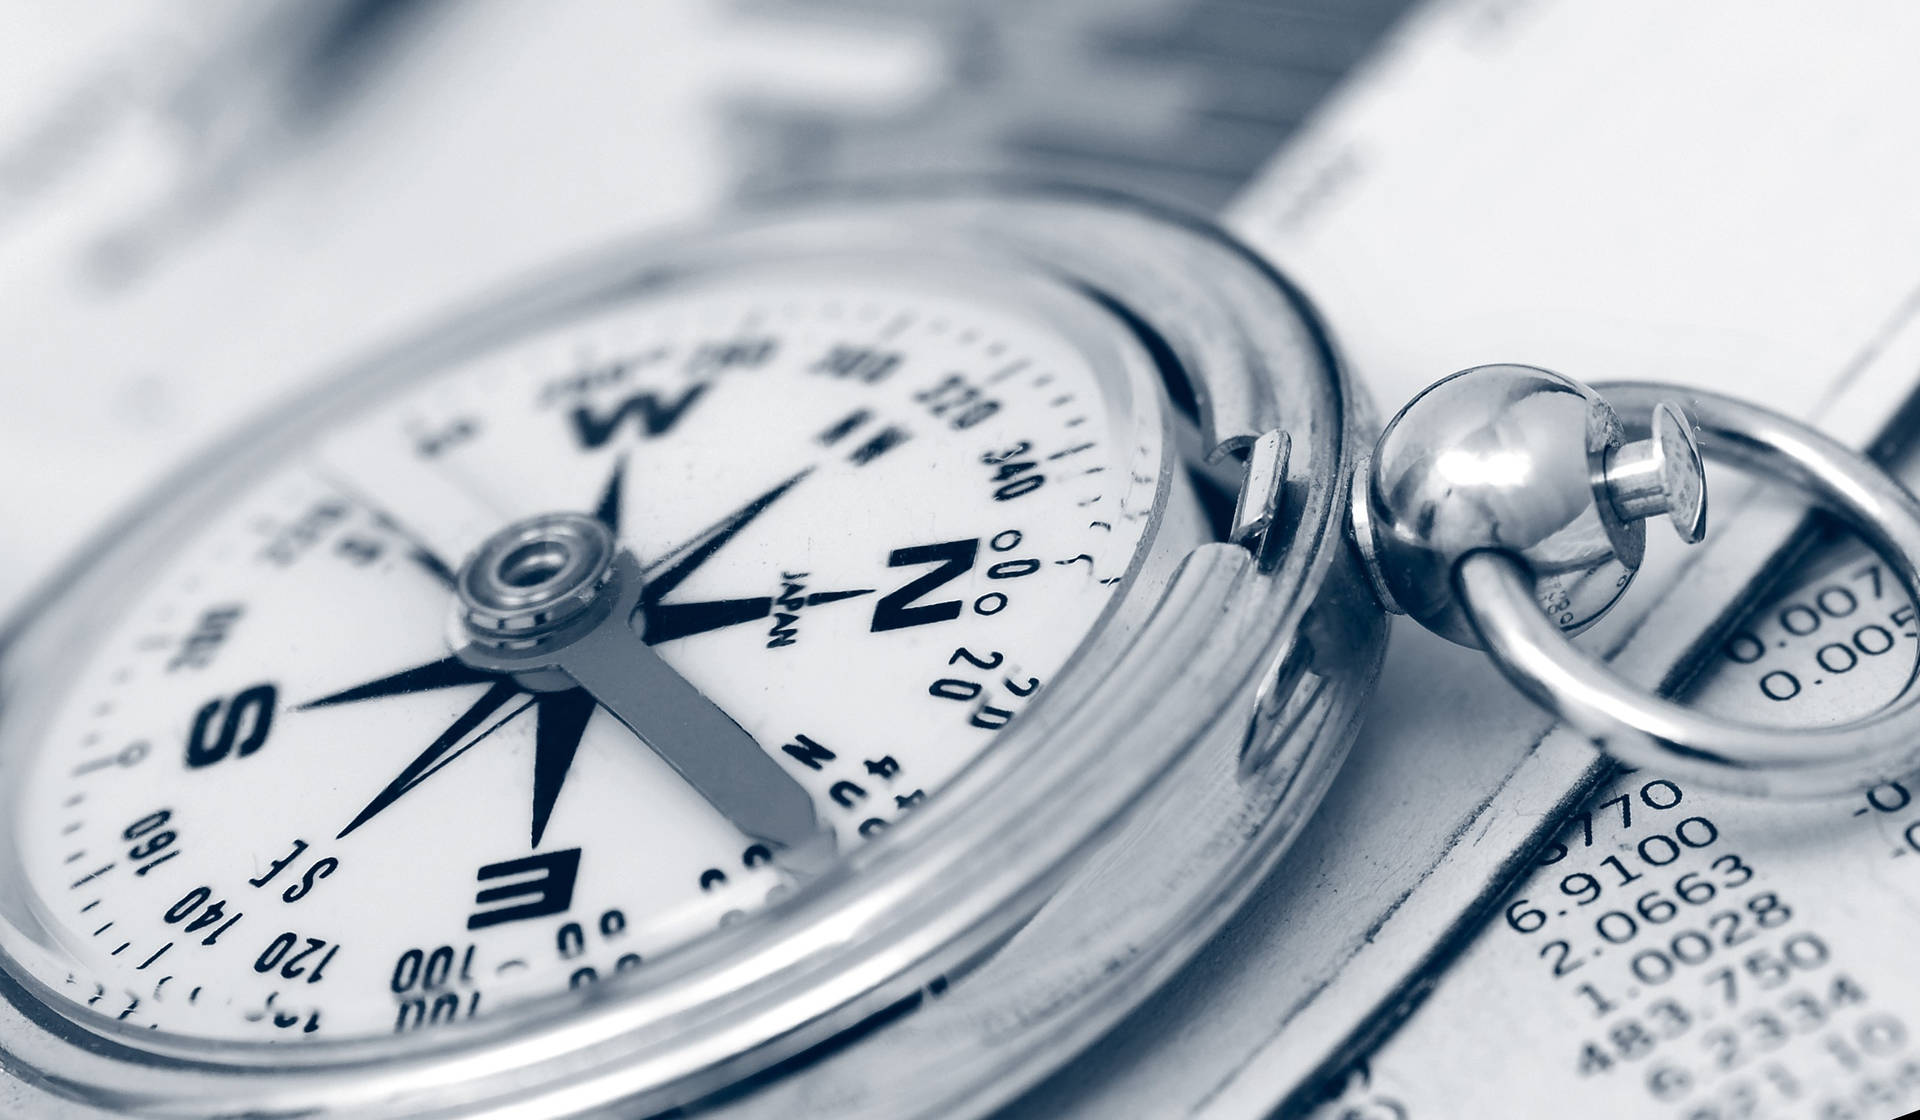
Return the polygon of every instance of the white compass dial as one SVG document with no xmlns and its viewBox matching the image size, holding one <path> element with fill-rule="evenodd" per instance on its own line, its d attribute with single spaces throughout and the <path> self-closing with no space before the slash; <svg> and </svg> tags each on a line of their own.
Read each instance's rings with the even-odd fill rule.
<svg viewBox="0 0 1920 1120">
<path fill-rule="evenodd" d="M 1102 355 L 1010 297 L 886 274 L 831 282 L 763 269 L 645 293 L 394 386 L 369 406 L 293 441 L 153 562 L 109 625 L 86 637 L 44 718 L 3 732 L 34 737 L 10 797 L 39 942 L 21 963 L 76 1016 L 200 1038 L 291 1041 L 429 1031 L 535 997 L 606 981 L 746 913 L 916 810 L 1033 703 L 1091 632 L 1134 563 L 1163 485 L 1157 404 L 1112 399 L 1123 380 Z"/>
</svg>

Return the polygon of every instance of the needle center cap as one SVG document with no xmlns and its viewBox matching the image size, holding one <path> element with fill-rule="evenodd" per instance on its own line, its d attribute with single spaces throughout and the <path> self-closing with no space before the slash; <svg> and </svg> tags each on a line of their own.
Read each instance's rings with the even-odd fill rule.
<svg viewBox="0 0 1920 1120">
<path fill-rule="evenodd" d="M 498 647 L 524 647 L 568 625 L 595 604 L 610 581 L 617 549 L 612 533 L 597 518 L 577 513 L 549 513 L 515 522 L 487 539 L 460 570 L 456 584 L 463 626 L 476 641 Z"/>
</svg>

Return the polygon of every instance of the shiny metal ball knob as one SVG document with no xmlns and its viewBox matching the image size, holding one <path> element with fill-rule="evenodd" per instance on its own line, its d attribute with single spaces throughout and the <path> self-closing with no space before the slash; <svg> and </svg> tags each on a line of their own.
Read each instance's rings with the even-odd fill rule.
<svg viewBox="0 0 1920 1120">
<path fill-rule="evenodd" d="M 1455 567 L 1468 553 L 1491 549 L 1513 554 L 1532 568 L 1541 609 L 1565 631 L 1575 634 L 1597 620 L 1622 594 L 1645 554 L 1644 518 L 1667 512 L 1684 539 L 1697 540 L 1704 530 L 1705 494 L 1701 464 L 1690 421 L 1670 403 L 1656 409 L 1648 438 L 1628 444 L 1621 420 L 1600 396 L 1577 381 L 1549 371 L 1520 365 L 1488 365 L 1459 372 L 1422 392 L 1388 424 L 1354 485 L 1352 526 L 1382 603 L 1461 645 L 1480 646 L 1456 592 Z"/>
</svg>

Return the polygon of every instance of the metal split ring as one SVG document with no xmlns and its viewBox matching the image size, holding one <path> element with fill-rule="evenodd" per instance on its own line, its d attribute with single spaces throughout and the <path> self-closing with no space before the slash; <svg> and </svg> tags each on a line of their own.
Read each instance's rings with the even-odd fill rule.
<svg viewBox="0 0 1920 1120">
<path fill-rule="evenodd" d="M 1843 725 L 1819 728 L 1784 728 L 1741 723 L 1701 713 L 1641 690 L 1568 643 L 1560 627 L 1542 613 L 1531 568 L 1511 553 L 1486 549 L 1465 555 L 1454 568 L 1455 590 L 1483 644 L 1505 675 L 1529 696 L 1623 763 L 1738 792 L 1773 797 L 1819 797 L 1855 791 L 1920 770 L 1920 691 L 1910 685 L 1890 707 Z M 1920 601 L 1920 504 L 1904 486 L 1862 455 L 1785 416 L 1726 396 L 1647 382 L 1595 386 L 1625 414 L 1646 415 L 1662 402 L 1680 398 L 1695 422 L 1701 450 L 1707 455 L 1796 485 L 1866 539 L 1916 601 Z"/>
</svg>

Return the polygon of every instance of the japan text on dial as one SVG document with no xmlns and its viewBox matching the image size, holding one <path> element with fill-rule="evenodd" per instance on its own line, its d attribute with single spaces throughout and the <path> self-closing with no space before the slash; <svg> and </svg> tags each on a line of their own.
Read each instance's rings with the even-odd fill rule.
<svg viewBox="0 0 1920 1120">
<path fill-rule="evenodd" d="M 434 1109 L 747 1108 L 784 1084 L 847 1091 L 845 1115 L 984 1109 L 1067 1059 L 1165 978 L 1282 852 L 1338 765 L 1381 638 L 1339 544 L 1339 483 L 1352 464 L 1346 386 L 1309 312 L 1279 279 L 1218 234 L 1114 200 L 1014 193 L 844 202 L 742 217 L 715 231 L 616 248 L 494 300 L 332 379 L 155 492 L 29 605 L 0 650 L 0 1038 L 15 1100 L 52 1111 L 396 1113 Z"/>
</svg>

